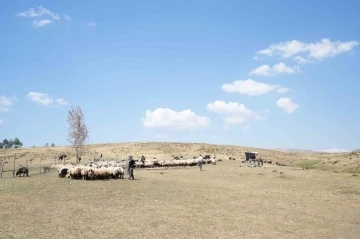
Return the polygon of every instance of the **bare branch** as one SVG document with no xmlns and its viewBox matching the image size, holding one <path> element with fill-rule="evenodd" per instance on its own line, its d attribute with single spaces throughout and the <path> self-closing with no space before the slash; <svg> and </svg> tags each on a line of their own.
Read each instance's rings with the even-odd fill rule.
<svg viewBox="0 0 360 239">
<path fill-rule="evenodd" d="M 84 116 L 82 110 L 78 105 L 76 108 L 72 108 L 68 113 L 68 128 L 69 132 L 68 136 L 68 140 L 75 148 L 77 156 L 77 163 L 81 156 L 83 151 L 82 149 L 86 142 L 89 136 L 87 127 L 85 123 Z"/>
</svg>

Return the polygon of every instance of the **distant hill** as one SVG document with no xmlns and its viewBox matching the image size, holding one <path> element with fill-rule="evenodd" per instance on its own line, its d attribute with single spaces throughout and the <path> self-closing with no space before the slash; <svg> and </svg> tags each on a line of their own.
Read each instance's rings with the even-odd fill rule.
<svg viewBox="0 0 360 239">
<path fill-rule="evenodd" d="M 310 150 L 304 149 L 292 149 L 282 148 L 278 148 L 276 149 L 272 149 L 274 150 L 284 152 L 300 153 L 316 153 L 318 152 Z"/>
<path fill-rule="evenodd" d="M 356 149 L 351 152 L 360 152 L 360 149 Z"/>
</svg>

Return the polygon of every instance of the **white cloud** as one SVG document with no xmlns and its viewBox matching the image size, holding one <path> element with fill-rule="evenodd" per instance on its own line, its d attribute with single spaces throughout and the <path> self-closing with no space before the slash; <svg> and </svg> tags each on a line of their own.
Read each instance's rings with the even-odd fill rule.
<svg viewBox="0 0 360 239">
<path fill-rule="evenodd" d="M 293 60 L 297 61 L 298 64 L 302 64 L 314 62 L 311 60 L 305 59 L 305 58 L 301 56 L 297 56 L 293 58 L 295 59 Z"/>
<path fill-rule="evenodd" d="M 144 127 L 149 128 L 163 128 L 175 130 L 195 130 L 201 128 L 205 128 L 211 124 L 211 120 L 206 117 L 197 115 L 189 109 L 178 112 L 168 108 L 158 108 L 153 111 L 149 110 L 145 111 L 145 117 L 141 119 Z"/>
<path fill-rule="evenodd" d="M 281 93 L 285 93 L 289 91 L 289 89 L 281 86 L 279 85 L 272 85 L 260 82 L 255 81 L 251 79 L 246 79 L 248 80 L 238 80 L 231 83 L 226 83 L 222 85 L 222 89 L 227 92 L 230 93 L 238 93 L 251 96 L 255 96 L 265 94 L 275 90 L 276 92 Z"/>
<path fill-rule="evenodd" d="M 230 128 L 230 125 L 241 124 L 242 124 L 252 119 L 257 120 L 261 120 L 265 119 L 270 111 L 266 110 L 262 112 L 256 112 L 248 108 L 243 104 L 241 104 L 234 102 L 229 102 L 219 101 L 217 100 L 207 105 L 207 110 L 223 116 L 223 121 L 225 125 L 223 126 L 226 131 Z"/>
<path fill-rule="evenodd" d="M 227 103 L 223 101 L 215 101 L 213 102 L 208 104 L 207 107 L 208 110 L 214 112 L 218 114 L 223 114 L 221 115 L 228 114 L 238 114 L 250 116 L 254 113 L 244 105 L 234 102 L 229 102 Z"/>
<path fill-rule="evenodd" d="M 0 118 L 0 124 L 4 123 L 4 120 Z"/>
<path fill-rule="evenodd" d="M 349 152 L 353 151 L 351 150 L 345 149 L 333 148 L 329 148 L 331 149 L 320 150 L 316 150 L 319 152 L 334 153 Z"/>
<path fill-rule="evenodd" d="M 87 23 L 88 25 L 88 26 L 92 27 L 96 27 L 96 23 L 93 21 Z"/>
<path fill-rule="evenodd" d="M 58 98 L 60 99 L 56 99 L 56 102 L 60 105 L 69 105 L 69 102 L 68 102 L 62 98 Z"/>
<path fill-rule="evenodd" d="M 3 112 L 9 111 L 11 106 L 13 105 L 13 101 L 15 100 L 15 97 L 7 97 L 3 95 L 0 95 L 0 111 L 5 111 Z"/>
<path fill-rule="evenodd" d="M 270 76 L 271 68 L 269 65 L 262 65 L 258 67 L 257 68 L 252 70 L 249 74 L 251 75 L 255 75 Z"/>
<path fill-rule="evenodd" d="M 58 105 L 68 105 L 69 103 L 65 100 L 62 98 L 54 99 L 47 94 L 43 93 L 35 92 L 29 92 L 27 95 L 28 98 L 38 104 L 43 106 Z"/>
<path fill-rule="evenodd" d="M 271 56 L 276 54 L 281 56 L 283 58 L 296 57 L 302 54 L 304 57 L 295 59 L 295 60 L 299 61 L 300 58 L 303 63 L 310 60 L 322 61 L 327 58 L 336 56 L 343 53 L 351 51 L 355 47 L 359 45 L 359 42 L 355 41 L 345 41 L 347 42 L 336 41 L 332 42 L 329 38 L 325 38 L 320 41 L 313 43 L 307 43 L 295 40 L 284 42 L 279 43 L 270 45 L 268 48 L 258 51 L 256 55 L 264 55 Z"/>
<path fill-rule="evenodd" d="M 289 91 L 290 91 L 290 89 L 283 87 L 277 87 L 276 90 L 276 92 L 281 93 L 285 93 Z"/>
<path fill-rule="evenodd" d="M 66 20 L 71 20 L 72 18 L 68 15 L 65 14 L 64 17 Z"/>
<path fill-rule="evenodd" d="M 35 17 L 39 17 L 44 15 L 48 15 L 49 16 L 53 19 L 59 21 L 60 21 L 60 17 L 59 14 L 54 13 L 45 8 L 41 6 L 38 6 L 37 9 L 31 8 L 26 11 L 16 14 L 16 16 L 25 17 L 33 18 Z"/>
<path fill-rule="evenodd" d="M 282 62 L 281 62 L 271 67 L 272 66 L 267 65 L 262 65 L 252 70 L 249 74 L 252 75 L 267 76 L 271 76 L 284 73 L 289 73 L 287 74 L 295 73 L 299 71 L 299 67 L 297 66 L 291 67 L 287 66 Z"/>
<path fill-rule="evenodd" d="M 38 28 L 43 27 L 52 23 L 52 21 L 50 20 L 34 20 L 33 23 L 34 26 Z"/>
<path fill-rule="evenodd" d="M 37 103 L 37 104 L 44 105 L 49 105 L 53 103 L 53 99 L 48 96 L 47 94 L 34 92 L 29 92 L 27 96 L 28 96 L 29 99 Z"/>
<path fill-rule="evenodd" d="M 299 105 L 293 102 L 292 102 L 291 98 L 281 98 L 276 101 L 276 103 L 277 107 L 283 110 L 287 113 L 289 114 L 295 111 L 299 106 Z"/>
<path fill-rule="evenodd" d="M 168 135 L 166 134 L 156 134 L 154 137 L 157 139 L 164 139 L 168 137 Z"/>
<path fill-rule="evenodd" d="M 225 116 L 223 120 L 226 125 L 242 124 L 249 120 L 252 117 L 240 116 Z"/>
</svg>

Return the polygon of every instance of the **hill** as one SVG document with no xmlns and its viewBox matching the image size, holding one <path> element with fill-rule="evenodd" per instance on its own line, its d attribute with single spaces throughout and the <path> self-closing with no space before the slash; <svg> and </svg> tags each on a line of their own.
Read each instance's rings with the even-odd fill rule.
<svg viewBox="0 0 360 239">
<path fill-rule="evenodd" d="M 195 143 L 152 142 L 128 142 L 126 143 L 98 144 L 87 145 L 85 148 L 85 154 L 82 158 L 83 162 L 97 158 L 102 154 L 104 160 L 124 160 L 131 154 L 135 159 L 139 159 L 143 154 L 147 160 L 161 159 L 159 160 L 171 159 L 175 156 L 183 156 L 183 158 L 192 158 L 201 154 L 207 154 L 216 155 L 217 160 L 229 160 L 229 157 L 234 158 L 239 161 L 244 160 L 244 152 L 249 151 L 257 151 L 264 160 L 270 160 L 280 162 L 290 166 L 305 167 L 324 170 L 329 170 L 341 172 L 360 173 L 360 153 L 353 152 L 351 153 L 333 153 L 313 152 L 309 151 L 303 152 L 284 152 L 277 150 L 254 148 L 242 146 Z M 43 147 L 39 148 L 0 149 L 0 159 L 5 158 L 4 170 L 13 170 L 13 159 L 16 155 L 15 167 L 25 166 L 26 162 L 29 167 L 37 168 L 42 165 L 48 165 L 56 163 L 62 163 L 56 158 L 63 153 L 68 154 L 67 161 L 75 162 L 75 157 L 74 150 L 70 147 Z"/>
<path fill-rule="evenodd" d="M 274 150 L 283 152 L 287 152 L 302 153 L 317 153 L 319 152 L 305 149 L 295 149 L 281 148 L 277 148 L 279 149 L 274 149 Z"/>
<path fill-rule="evenodd" d="M 356 149 L 351 152 L 360 152 L 360 149 Z"/>
</svg>

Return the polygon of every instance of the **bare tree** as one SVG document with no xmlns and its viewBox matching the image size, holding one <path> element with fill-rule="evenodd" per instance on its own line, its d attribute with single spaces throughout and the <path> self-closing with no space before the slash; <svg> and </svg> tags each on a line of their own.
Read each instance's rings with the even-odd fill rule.
<svg viewBox="0 0 360 239">
<path fill-rule="evenodd" d="M 79 163 L 81 156 L 83 152 L 83 147 L 85 144 L 88 138 L 88 130 L 84 120 L 84 116 L 82 110 L 78 105 L 76 108 L 72 108 L 68 113 L 68 118 L 67 120 L 69 125 L 68 126 L 69 133 L 68 136 L 68 141 L 75 147 L 76 153 L 76 162 Z"/>
</svg>

